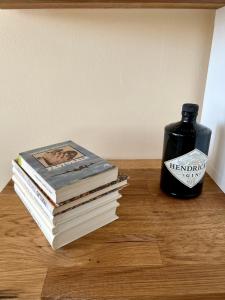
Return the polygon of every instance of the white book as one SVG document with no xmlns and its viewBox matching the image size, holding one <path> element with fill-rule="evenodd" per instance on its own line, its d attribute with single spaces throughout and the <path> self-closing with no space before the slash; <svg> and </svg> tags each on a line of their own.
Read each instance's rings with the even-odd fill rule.
<svg viewBox="0 0 225 300">
<path fill-rule="evenodd" d="M 100 216 L 99 217 L 107 211 L 112 209 L 116 214 L 116 210 L 119 205 L 119 203 L 115 200 L 111 201 L 108 203 L 102 206 L 83 215 L 75 217 L 63 223 L 61 223 L 55 226 L 52 226 L 49 222 L 45 215 L 43 215 L 41 210 L 36 206 L 33 205 L 32 200 L 30 197 L 24 190 L 21 186 L 15 183 L 16 186 L 24 196 L 25 198 L 23 202 L 26 201 L 25 206 L 29 205 L 30 208 L 35 211 L 36 215 L 38 216 L 39 222 L 40 222 L 45 225 L 50 234 L 51 234 L 55 235 L 59 233 L 67 230 L 72 227 L 76 226 L 96 216 Z"/>
<path fill-rule="evenodd" d="M 36 200 L 42 207 L 52 220 L 53 216 L 77 206 L 83 203 L 85 203 L 112 191 L 120 190 L 123 187 L 127 185 L 127 176 L 123 175 L 119 175 L 118 179 L 115 181 L 103 186 L 89 192 L 73 198 L 59 205 L 52 202 L 51 200 L 40 188 L 22 168 L 18 164 L 14 159 L 12 162 L 13 168 L 12 170 L 20 182 L 28 189 L 29 189 Z"/>
<path fill-rule="evenodd" d="M 15 175 L 12 178 L 17 187 L 18 187 L 25 196 L 30 205 L 35 209 L 40 217 L 52 233 L 55 234 L 60 231 L 66 230 L 70 226 L 77 224 L 83 221 L 83 219 L 87 219 L 87 214 L 90 218 L 95 215 L 100 214 L 105 210 L 106 210 L 112 206 L 116 208 L 119 205 L 117 201 L 121 196 L 118 192 L 114 192 L 105 196 L 100 199 L 81 205 L 71 210 L 56 216 L 52 219 L 50 219 L 41 206 L 37 203 L 32 195 L 29 190 L 27 190 L 17 179 Z"/>
<path fill-rule="evenodd" d="M 27 200 L 21 189 L 16 185 L 14 185 L 15 191 L 37 224 L 45 236 L 49 243 L 53 249 L 57 249 L 83 236 L 119 218 L 115 213 L 115 209 L 111 209 L 107 211 L 100 216 L 96 216 L 78 225 L 72 227 L 65 231 L 59 233 L 55 235 L 51 234 L 51 233 L 46 225 L 40 218 L 40 217 Z"/>
<path fill-rule="evenodd" d="M 83 236 L 87 235 L 87 234 L 96 230 L 118 219 L 118 217 L 115 213 L 108 211 L 110 212 L 105 213 L 103 217 L 103 214 L 100 219 L 99 216 L 98 216 L 94 218 L 90 221 L 86 223 L 81 224 L 80 226 L 71 228 L 67 231 L 54 237 L 52 244 L 53 249 L 57 249 L 73 241 L 78 239 Z"/>
<path fill-rule="evenodd" d="M 71 141 L 68 141 L 43 147 L 20 153 L 18 157 L 18 163 L 52 200 L 53 202 L 58 203 L 63 202 L 91 190 L 116 180 L 118 176 L 118 168 L 93 153 Z"/>
</svg>

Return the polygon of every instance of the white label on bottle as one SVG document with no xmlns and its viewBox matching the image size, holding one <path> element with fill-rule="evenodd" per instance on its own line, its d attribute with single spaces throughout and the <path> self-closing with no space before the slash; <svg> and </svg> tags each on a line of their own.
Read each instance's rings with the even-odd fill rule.
<svg viewBox="0 0 225 300">
<path fill-rule="evenodd" d="M 186 186 L 190 188 L 194 187 L 203 177 L 205 173 L 206 169 L 207 158 L 209 158 L 204 153 L 197 149 L 194 149 L 193 151 L 186 153 L 187 154 L 175 158 L 164 162 L 167 168 L 172 175 L 178 180 Z"/>
</svg>

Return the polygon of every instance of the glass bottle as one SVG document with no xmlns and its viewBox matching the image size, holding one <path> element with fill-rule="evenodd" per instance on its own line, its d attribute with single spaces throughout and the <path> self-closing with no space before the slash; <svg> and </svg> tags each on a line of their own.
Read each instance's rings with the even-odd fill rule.
<svg viewBox="0 0 225 300">
<path fill-rule="evenodd" d="M 167 125 L 164 132 L 164 140 L 160 186 L 162 191 L 169 195 L 179 198 L 192 198 L 201 194 L 203 185 L 203 181 L 206 168 L 207 158 L 211 135 L 211 130 L 208 128 L 196 122 L 196 118 L 198 113 L 198 104 L 186 103 L 182 107 L 182 117 L 181 121 Z"/>
</svg>

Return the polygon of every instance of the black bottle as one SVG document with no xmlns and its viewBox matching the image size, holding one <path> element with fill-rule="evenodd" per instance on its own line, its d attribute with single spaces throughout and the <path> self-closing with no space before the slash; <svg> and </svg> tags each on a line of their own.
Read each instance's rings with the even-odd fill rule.
<svg viewBox="0 0 225 300">
<path fill-rule="evenodd" d="M 160 185 L 162 190 L 169 195 L 179 198 L 192 198 L 197 196 L 201 193 L 203 184 L 203 179 L 206 167 L 207 158 L 211 134 L 211 129 L 197 123 L 196 120 L 199 108 L 197 104 L 185 103 L 182 108 L 182 118 L 180 122 L 170 124 L 165 127 L 164 138 L 164 142 Z"/>
</svg>

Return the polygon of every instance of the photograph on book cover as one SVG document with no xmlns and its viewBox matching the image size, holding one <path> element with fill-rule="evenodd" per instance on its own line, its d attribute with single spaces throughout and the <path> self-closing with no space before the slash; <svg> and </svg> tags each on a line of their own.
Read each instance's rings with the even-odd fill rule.
<svg viewBox="0 0 225 300">
<path fill-rule="evenodd" d="M 59 167 L 74 163 L 78 161 L 84 160 L 88 157 L 84 155 L 79 151 L 70 146 L 66 146 L 58 148 L 58 147 L 50 149 L 51 150 L 40 152 L 33 154 L 33 157 L 37 159 L 45 168 Z"/>
</svg>

